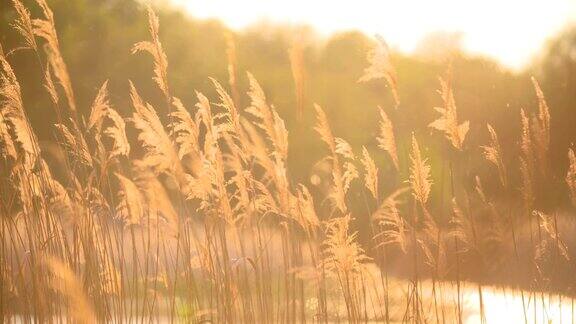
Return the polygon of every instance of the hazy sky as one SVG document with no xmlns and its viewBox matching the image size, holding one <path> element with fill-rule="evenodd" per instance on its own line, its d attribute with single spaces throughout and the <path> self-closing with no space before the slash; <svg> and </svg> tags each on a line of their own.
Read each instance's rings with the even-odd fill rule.
<svg viewBox="0 0 576 324">
<path fill-rule="evenodd" d="M 355 0 L 349 1 L 331 0 L 171 0 L 177 4 L 182 5 L 193 16 L 199 18 L 219 18 L 228 26 L 235 29 L 241 29 L 262 20 L 292 24 L 305 24 L 314 27 L 319 33 L 326 35 L 336 31 L 355 29 L 360 30 L 370 35 L 377 33 L 382 35 L 393 48 L 410 53 L 427 33 L 438 31 L 457 32 L 463 33 L 462 45 L 467 52 L 484 54 L 497 59 L 505 65 L 514 68 L 521 68 L 535 55 L 549 37 L 562 29 L 567 23 L 576 21 L 576 0 L 485 0 L 477 1 L 455 0 L 394 0 Z"/>
</svg>

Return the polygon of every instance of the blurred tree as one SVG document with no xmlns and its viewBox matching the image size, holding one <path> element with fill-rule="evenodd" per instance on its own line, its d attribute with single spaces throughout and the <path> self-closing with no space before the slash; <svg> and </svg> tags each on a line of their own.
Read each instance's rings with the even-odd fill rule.
<svg viewBox="0 0 576 324">
<path fill-rule="evenodd" d="M 576 24 L 568 27 L 561 33 L 549 42 L 547 47 L 542 55 L 535 63 L 533 67 L 533 71 L 540 81 L 550 107 L 552 112 L 551 123 L 552 132 L 551 137 L 551 159 L 554 161 L 561 161 L 562 171 L 565 171 L 567 167 L 567 153 L 568 147 L 572 147 L 576 141 L 576 132 L 574 127 L 576 124 L 576 117 L 574 101 L 576 97 Z"/>
</svg>

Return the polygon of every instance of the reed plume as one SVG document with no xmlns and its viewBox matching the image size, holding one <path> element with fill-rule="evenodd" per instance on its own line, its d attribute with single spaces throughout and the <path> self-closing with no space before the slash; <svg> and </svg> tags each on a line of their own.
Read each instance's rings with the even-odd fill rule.
<svg viewBox="0 0 576 324">
<path fill-rule="evenodd" d="M 24 45 L 22 48 L 26 49 L 30 49 L 37 52 L 37 44 L 35 39 L 33 26 L 32 21 L 29 10 L 24 6 L 20 0 L 12 0 L 12 2 L 17 14 L 17 19 L 12 25 L 16 30 L 24 39 Z"/>
<path fill-rule="evenodd" d="M 568 170 L 565 179 L 569 192 L 569 196 L 573 205 L 576 206 L 576 156 L 573 149 L 569 149 L 568 153 L 569 163 Z"/>
<path fill-rule="evenodd" d="M 379 198 L 378 191 L 378 169 L 376 166 L 376 164 L 365 147 L 362 147 L 362 152 L 361 163 L 363 164 L 365 172 L 364 183 L 365 186 L 376 200 Z"/>
<path fill-rule="evenodd" d="M 484 158 L 489 162 L 493 164 L 497 169 L 500 181 L 503 187 L 507 187 L 507 183 L 508 183 L 506 170 L 502 158 L 502 153 L 500 145 L 497 134 L 493 127 L 489 124 L 487 124 L 487 128 L 489 132 L 490 138 L 489 144 L 485 146 L 482 146 Z"/>
<path fill-rule="evenodd" d="M 431 168 L 426 159 L 423 158 L 417 141 L 413 133 L 412 138 L 412 150 L 410 156 L 411 164 L 410 168 L 409 183 L 412 189 L 413 196 L 421 205 L 425 205 L 427 203 L 430 193 L 432 185 L 431 174 Z"/>
<path fill-rule="evenodd" d="M 231 96 L 227 92 L 221 84 L 215 79 L 211 77 L 211 80 L 215 89 L 218 94 L 220 102 L 216 105 L 224 109 L 224 111 L 216 114 L 212 117 L 217 121 L 218 121 L 216 134 L 232 133 L 237 136 L 241 133 L 241 129 L 240 116 L 238 109 Z"/>
<path fill-rule="evenodd" d="M 395 137 L 394 132 L 393 125 L 391 121 L 386 113 L 382 107 L 379 107 L 380 115 L 381 119 L 379 123 L 379 132 L 377 138 L 379 148 L 387 152 L 391 159 L 396 170 L 399 171 L 399 166 L 397 150 Z"/>
<path fill-rule="evenodd" d="M 324 251 L 325 256 L 324 263 L 329 271 L 333 271 L 338 274 L 361 274 L 363 271 L 363 263 L 369 260 L 361 246 L 355 241 L 357 236 L 356 232 L 350 233 L 349 229 L 350 225 L 351 217 L 347 215 L 330 220 L 327 224 L 326 231 L 326 238 L 323 243 L 325 248 Z"/>
<path fill-rule="evenodd" d="M 130 82 L 130 96 L 133 107 L 135 111 L 130 120 L 133 124 L 135 128 L 139 131 L 138 138 L 144 150 L 144 155 L 143 162 L 158 173 L 165 171 L 177 171 L 180 165 L 177 154 L 171 140 L 157 114 L 154 108 L 149 104 L 143 101 L 132 82 Z"/>
<path fill-rule="evenodd" d="M 347 193 L 350 187 L 351 183 L 354 179 L 358 178 L 359 174 L 357 169 L 353 162 L 354 162 L 356 158 L 349 143 L 345 140 L 341 138 L 336 138 L 336 153 L 340 155 L 343 160 L 342 168 L 343 172 L 340 178 L 336 177 L 334 178 L 343 184 L 342 185 L 344 192 Z"/>
<path fill-rule="evenodd" d="M 139 52 L 146 52 L 152 56 L 154 65 L 153 69 L 154 73 L 154 80 L 167 99 L 168 104 L 172 101 L 168 85 L 167 68 L 168 70 L 168 61 L 159 38 L 159 20 L 157 16 L 150 6 L 147 6 L 148 22 L 149 33 L 151 38 L 151 41 L 142 41 L 134 44 L 131 50 L 132 54 L 135 54 Z"/>
<path fill-rule="evenodd" d="M 126 128 L 125 121 L 111 105 L 108 98 L 108 81 L 105 81 L 98 92 L 98 93 L 92 104 L 87 126 L 89 130 L 94 130 L 98 142 L 101 142 L 101 135 L 104 135 L 112 141 L 112 147 L 109 153 L 109 158 L 124 156 L 128 158 L 130 150 L 130 145 L 126 136 Z M 104 130 L 101 129 L 106 121 L 109 121 Z"/>
<path fill-rule="evenodd" d="M 403 252 L 406 252 L 407 246 L 406 232 L 408 231 L 408 225 L 401 215 L 399 210 L 399 206 L 402 202 L 399 198 L 409 189 L 405 188 L 402 188 L 395 191 L 387 197 L 386 197 L 372 216 L 372 218 L 378 225 L 381 230 L 375 234 L 373 239 L 376 240 L 378 247 L 382 246 L 386 246 L 390 244 L 397 244 Z"/>
<path fill-rule="evenodd" d="M 331 154 L 336 155 L 336 141 L 329 124 L 328 119 L 323 109 L 319 105 L 315 104 L 315 108 L 317 116 L 317 124 L 314 129 L 318 132 L 322 141 L 327 145 L 329 149 Z"/>
<path fill-rule="evenodd" d="M 444 106 L 434 108 L 441 116 L 430 124 L 429 127 L 437 130 L 443 132 L 451 144 L 458 150 L 462 150 L 464 141 L 469 129 L 469 122 L 467 121 L 460 124 L 457 115 L 457 109 L 451 84 L 451 72 L 449 68 L 447 74 L 449 75 L 445 78 L 439 78 L 440 84 L 440 90 L 438 90 Z"/>
<path fill-rule="evenodd" d="M 450 218 L 448 235 L 459 243 L 457 246 L 460 249 L 455 253 L 463 253 L 467 252 L 469 247 L 473 243 L 469 240 L 471 229 L 471 225 L 468 218 L 464 214 L 456 200 L 456 198 L 452 198 L 452 217 Z"/>
<path fill-rule="evenodd" d="M 533 202 L 535 198 L 534 195 L 534 154 L 529 120 L 522 108 L 521 111 L 521 120 L 522 128 L 520 149 L 521 149 L 520 165 L 521 179 L 521 186 L 520 188 L 526 211 L 530 211 Z"/>
<path fill-rule="evenodd" d="M 5 133 L 4 131 L 3 141 L 5 145 L 6 152 L 9 153 L 11 158 L 16 159 L 16 151 L 11 148 L 17 147 L 21 161 L 27 168 L 31 168 L 38 158 L 39 151 L 36 138 L 25 114 L 20 85 L 10 65 L 0 49 L 0 111 L 4 124 Z M 13 134 L 9 140 L 8 133 Z"/>
<path fill-rule="evenodd" d="M 63 143 L 61 143 L 67 151 L 73 158 L 75 162 L 76 161 L 87 167 L 93 167 L 93 160 L 88 148 L 88 146 L 84 138 L 80 133 L 79 130 L 72 119 L 68 120 L 73 127 L 71 131 L 70 128 L 64 124 L 56 124 L 54 125 L 63 140 Z"/>
<path fill-rule="evenodd" d="M 306 186 L 300 184 L 297 190 L 297 200 L 298 208 L 300 219 L 300 223 L 311 232 L 312 232 L 320 226 L 320 222 L 314 206 L 314 200 L 312 195 L 309 191 Z"/>
<path fill-rule="evenodd" d="M 326 115 L 323 110 L 319 105 L 315 105 L 318 123 L 315 129 L 319 134 L 321 139 L 327 144 L 331 154 L 328 158 L 332 164 L 332 176 L 334 185 L 328 197 L 329 201 L 333 203 L 336 208 L 343 213 L 347 212 L 346 199 L 346 195 L 352 181 L 358 177 L 358 172 L 353 163 L 355 159 L 351 146 L 344 139 L 334 137 Z"/>
<path fill-rule="evenodd" d="M 8 122 L 4 117 L 3 113 L 0 113 L 0 141 L 1 155 L 3 159 L 7 160 L 11 160 L 15 161 L 18 157 L 15 144 L 12 139 L 9 130 Z"/>
<path fill-rule="evenodd" d="M 543 234 L 541 239 L 535 247 L 535 260 L 538 262 L 542 262 L 546 258 L 550 258 L 553 253 L 559 256 L 566 261 L 570 260 L 568 248 L 563 240 L 559 236 L 556 221 L 553 216 L 545 214 L 539 211 L 534 211 L 534 215 L 539 219 L 539 226 Z"/>
<path fill-rule="evenodd" d="M 289 139 L 290 125 L 253 75 L 247 72 L 247 97 L 240 98 L 239 62 L 231 35 L 227 36 L 228 82 L 224 85 L 211 77 L 213 99 L 196 91 L 196 105 L 187 107 L 168 86 L 168 59 L 160 41 L 158 16 L 148 7 L 149 40 L 134 44 L 132 53 L 145 52 L 152 56 L 154 83 L 159 87 L 167 109 L 160 113 L 130 84 L 131 118 L 124 119 L 113 103 L 118 96 L 105 80 L 93 98 L 86 121 L 76 114 L 74 92 L 60 49 L 54 17 L 45 0 L 37 0 L 43 19 L 32 19 L 20 0 L 12 0 L 17 15 L 13 26 L 24 45 L 18 49 L 45 50 L 46 57 L 37 54 L 40 82 L 57 114 L 56 133 L 57 149 L 44 136 L 37 137 L 25 109 L 27 88 L 21 87 L 0 46 L 0 316 L 6 321 L 40 322 L 51 321 L 93 322 L 97 321 L 276 322 L 386 321 L 441 322 L 455 320 L 445 309 L 457 303 L 457 319 L 463 320 L 461 278 L 477 280 L 482 318 L 482 283 L 492 271 L 506 271 L 509 250 L 508 229 L 519 267 L 523 261 L 517 242 L 524 242 L 529 234 L 534 252 L 528 263 L 545 280 L 550 264 L 559 271 L 561 265 L 571 266 L 571 254 L 557 213 L 531 212 L 547 202 L 535 198 L 538 187 L 556 185 L 554 175 L 536 177 L 538 168 L 545 169 L 551 146 L 550 110 L 538 83 L 533 79 L 539 109 L 534 115 L 521 110 L 519 174 L 512 173 L 495 128 L 487 124 L 489 139 L 478 151 L 496 171 L 506 197 L 492 197 L 495 191 L 485 191 L 476 170 L 477 164 L 457 163 L 458 177 L 453 177 L 450 163 L 451 206 L 447 206 L 445 184 L 432 184 L 432 169 L 413 132 L 409 148 L 398 146 L 406 132 L 397 130 L 385 110 L 379 107 L 380 117 L 376 143 L 397 171 L 388 176 L 364 145 L 355 155 L 360 134 L 347 141 L 331 128 L 328 114 L 317 104 L 315 129 L 328 153 L 315 167 L 314 189 L 299 183 L 299 171 L 292 175 Z M 449 73 L 440 80 L 441 116 L 428 127 L 442 132 L 461 157 L 474 159 L 476 149 L 462 153 L 470 124 L 459 120 Z M 397 76 L 386 43 L 378 37 L 359 82 L 383 79 L 391 90 L 395 106 L 399 105 Z M 298 119 L 303 116 L 305 72 L 302 44 L 296 42 L 288 52 L 293 76 Z M 576 154 L 569 148 L 565 182 L 570 200 L 576 207 Z M 439 280 L 452 280 L 456 275 L 457 302 L 442 296 L 446 288 Z M 390 191 L 389 176 L 407 176 L 408 187 Z M 431 148 L 429 158 L 438 157 L 438 145 L 430 138 L 420 138 Z M 527 219 L 514 219 L 519 198 Z M 375 255 L 372 261 L 363 244 L 367 237 Z M 405 276 L 413 266 L 412 278 L 395 279 L 394 270 Z M 432 306 L 426 278 L 432 276 Z M 60 104 L 68 105 L 68 115 L 60 116 Z M 534 218 L 538 221 L 537 242 L 532 230 Z M 473 269 L 476 259 L 489 269 Z M 435 171 L 438 178 L 446 179 L 445 169 Z M 413 198 L 410 205 L 404 204 L 409 190 Z M 395 294 L 405 282 L 409 290 Z M 362 172 L 362 184 L 353 184 Z M 401 111 L 393 116 L 405 121 Z M 365 190 L 374 198 L 365 201 Z M 375 285 L 378 274 L 383 285 Z M 546 281 L 541 280 L 543 297 Z"/>
<path fill-rule="evenodd" d="M 386 42 L 380 35 L 376 35 L 376 41 L 373 49 L 368 53 L 367 58 L 369 65 L 364 71 L 363 75 L 359 78 L 358 82 L 366 82 L 371 80 L 384 78 L 391 89 L 394 100 L 397 108 L 400 102 L 398 94 L 397 83 L 397 73 L 391 61 L 389 48 Z"/>
<path fill-rule="evenodd" d="M 119 192 L 119 202 L 117 208 L 120 217 L 126 226 L 135 225 L 139 225 L 145 216 L 146 208 L 144 197 L 132 180 L 120 174 L 116 173 L 115 175 L 119 182 L 121 190 Z"/>
<path fill-rule="evenodd" d="M 111 125 L 104 130 L 104 135 L 111 139 L 113 143 L 110 152 L 110 157 L 121 157 L 119 156 L 129 157 L 130 151 L 130 145 L 126 135 L 126 127 L 124 119 L 113 109 L 109 108 L 107 116 L 111 122 Z"/>
<path fill-rule="evenodd" d="M 531 125 L 536 163 L 540 166 L 539 170 L 545 174 L 547 171 L 547 158 L 550 142 L 550 115 L 548 106 L 543 93 L 536 79 L 533 77 L 531 78 L 538 101 L 538 112 L 536 116 L 532 118 L 532 122 Z"/>
<path fill-rule="evenodd" d="M 44 77 L 44 87 L 46 90 L 54 107 L 58 107 L 59 103 L 60 100 L 54 83 L 52 78 L 52 74 L 50 66 L 47 66 L 45 70 Z M 59 110 L 56 111 L 59 113 Z"/>
<path fill-rule="evenodd" d="M 62 87 L 65 95 L 70 113 L 70 117 L 73 118 L 76 123 L 78 123 L 77 111 L 75 97 L 71 81 L 66 64 L 61 54 L 53 13 L 47 4 L 45 0 L 36 0 L 38 4 L 41 8 L 45 19 L 36 19 L 32 20 L 33 30 L 34 35 L 44 39 L 46 42 L 45 51 L 48 58 L 48 62 L 52 71 Z"/>
<path fill-rule="evenodd" d="M 245 111 L 260 120 L 255 124 L 264 131 L 266 135 L 273 145 L 272 155 L 277 159 L 286 160 L 288 153 L 288 134 L 284 122 L 273 107 L 267 104 L 264 92 L 252 74 L 248 73 L 248 78 L 250 85 L 250 89 L 248 93 L 251 100 L 250 106 Z"/>
<path fill-rule="evenodd" d="M 173 98 L 173 104 L 174 110 L 168 115 L 171 119 L 168 127 L 170 131 L 170 135 L 174 140 L 178 147 L 178 155 L 181 160 L 188 155 L 196 157 L 200 154 L 199 129 L 197 122 L 190 114 L 178 98 Z"/>
<path fill-rule="evenodd" d="M 96 128 L 97 131 L 100 131 L 104 118 L 107 114 L 107 110 L 110 109 L 110 104 L 108 98 L 108 81 L 105 81 L 103 85 L 100 88 L 92 104 L 90 111 L 90 115 L 88 121 L 88 129 Z"/>
</svg>

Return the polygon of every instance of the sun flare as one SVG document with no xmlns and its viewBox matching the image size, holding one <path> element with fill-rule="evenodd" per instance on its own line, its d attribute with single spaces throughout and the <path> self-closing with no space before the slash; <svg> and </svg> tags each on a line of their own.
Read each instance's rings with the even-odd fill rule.
<svg viewBox="0 0 576 324">
<path fill-rule="evenodd" d="M 568 0 L 532 1 L 515 0 L 505 1 L 498 0 L 474 1 L 444 0 L 432 1 L 411 0 L 390 2 L 370 0 L 344 1 L 317 1 L 295 0 L 291 1 L 273 0 L 246 0 L 242 1 L 220 0 L 172 0 L 175 4 L 183 7 L 194 17 L 220 19 L 227 25 L 235 29 L 242 29 L 261 21 L 297 25 L 301 24 L 311 26 L 320 33 L 326 35 L 343 30 L 359 30 L 369 35 L 380 34 L 388 41 L 391 46 L 407 53 L 413 52 L 421 40 L 432 32 L 446 32 L 462 34 L 462 47 L 470 53 L 484 55 L 498 59 L 503 65 L 515 69 L 523 68 L 539 51 L 547 40 L 576 19 L 576 2 Z"/>
</svg>

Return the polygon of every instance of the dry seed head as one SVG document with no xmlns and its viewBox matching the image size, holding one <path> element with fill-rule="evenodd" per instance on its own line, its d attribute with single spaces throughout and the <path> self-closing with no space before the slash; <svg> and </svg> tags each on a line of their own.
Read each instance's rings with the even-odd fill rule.
<svg viewBox="0 0 576 324">
<path fill-rule="evenodd" d="M 32 20 L 33 30 L 34 35 L 42 38 L 46 41 L 45 50 L 48 60 L 50 66 L 54 75 L 59 82 L 63 89 L 67 100 L 68 108 L 70 110 L 72 118 L 76 118 L 76 103 L 71 81 L 66 65 L 61 54 L 58 38 L 55 26 L 54 17 L 52 12 L 45 0 L 36 0 L 42 10 L 46 20 L 38 19 Z"/>
<path fill-rule="evenodd" d="M 565 180 L 567 184 L 571 201 L 574 206 L 576 206 L 576 156 L 573 149 L 569 149 L 568 153 L 569 163 L 568 169 Z"/>
<path fill-rule="evenodd" d="M 521 111 L 521 120 L 522 128 L 520 149 L 521 148 L 520 166 L 521 180 L 521 186 L 520 188 L 526 210 L 527 211 L 531 210 L 534 199 L 534 185 L 533 187 L 534 177 L 535 157 L 533 149 L 533 145 L 529 120 L 522 108 Z"/>
<path fill-rule="evenodd" d="M 298 211 L 300 216 L 301 222 L 304 225 L 310 230 L 317 228 L 320 224 L 319 220 L 314 207 L 314 202 L 313 197 L 308 190 L 306 186 L 301 184 L 298 186 L 297 195 Z"/>
<path fill-rule="evenodd" d="M 324 247 L 324 264 L 328 271 L 342 275 L 357 275 L 362 273 L 364 268 L 363 263 L 371 259 L 365 255 L 364 251 L 356 241 L 357 233 L 349 233 L 351 217 L 347 215 L 330 220 L 327 225 L 326 232 L 326 238 L 323 243 Z"/>
<path fill-rule="evenodd" d="M 486 124 L 488 129 L 490 137 L 489 145 L 485 146 L 482 146 L 484 158 L 495 166 L 497 167 L 498 172 L 501 183 L 503 187 L 507 187 L 507 181 L 506 170 L 502 158 L 500 144 L 498 140 L 497 133 L 490 124 Z"/>
<path fill-rule="evenodd" d="M 396 170 L 399 170 L 399 165 L 396 145 L 394 132 L 393 125 L 391 121 L 386 113 L 383 108 L 379 107 L 380 114 L 381 118 L 379 125 L 379 134 L 377 138 L 379 148 L 380 148 L 389 154 L 390 157 Z"/>
<path fill-rule="evenodd" d="M 319 134 L 321 139 L 327 144 L 330 150 L 331 154 L 336 154 L 336 142 L 329 124 L 328 119 L 323 109 L 319 105 L 315 104 L 314 105 L 317 115 L 317 124 L 314 128 Z"/>
<path fill-rule="evenodd" d="M 134 54 L 140 52 L 147 52 L 152 56 L 154 64 L 153 71 L 154 69 L 154 80 L 169 102 L 171 102 L 171 98 L 168 85 L 167 74 L 168 62 L 167 57 L 162 47 L 162 45 L 159 39 L 159 21 L 157 16 L 150 6 L 147 6 L 147 10 L 149 27 L 149 32 L 151 37 L 151 41 L 142 41 L 133 45 L 131 52 Z"/>
<path fill-rule="evenodd" d="M 524 110 L 521 108 L 521 123 L 522 127 L 521 140 L 521 151 L 526 163 L 531 169 L 534 162 L 534 157 L 532 139 L 529 120 Z"/>
<path fill-rule="evenodd" d="M 117 172 L 115 175 L 119 181 L 121 191 L 119 191 L 120 199 L 117 207 L 117 211 L 121 219 L 123 219 L 126 226 L 135 225 L 140 224 L 145 215 L 146 206 L 145 205 L 145 200 L 135 183 Z"/>
<path fill-rule="evenodd" d="M 356 160 L 355 156 L 349 143 L 341 138 L 336 138 L 336 153 L 340 155 L 343 159 L 342 169 L 343 171 L 341 179 L 340 180 L 345 193 L 347 193 L 350 187 L 351 182 L 355 179 L 359 177 L 358 171 L 356 167 L 353 162 Z M 338 181 L 336 178 L 335 181 Z"/>
<path fill-rule="evenodd" d="M 110 108 L 110 104 L 108 98 L 108 81 L 105 81 L 99 90 L 97 95 L 92 104 L 89 118 L 88 123 L 88 129 L 91 129 L 95 127 L 98 132 L 99 132 L 108 109 Z"/>
<path fill-rule="evenodd" d="M 538 101 L 538 119 L 541 125 L 542 131 L 544 131 L 542 135 L 549 136 L 543 139 L 547 144 L 549 142 L 550 120 L 550 115 L 548 106 L 543 93 L 536 79 L 533 76 L 531 79 L 533 83 L 537 97 Z"/>
<path fill-rule="evenodd" d="M 112 140 L 112 148 L 109 157 L 112 158 L 122 156 L 128 157 L 130 150 L 130 145 L 126 136 L 125 129 L 125 123 L 122 117 L 112 107 L 108 99 L 108 80 L 101 87 L 92 105 L 88 123 L 88 130 L 94 129 L 96 133 L 96 137 L 99 143 L 100 141 L 100 134 L 102 131 L 102 127 L 106 119 L 110 120 L 110 125 L 104 129 L 103 134 Z"/>
<path fill-rule="evenodd" d="M 164 171 L 177 170 L 180 164 L 172 143 L 153 107 L 149 104 L 144 102 L 138 93 L 131 81 L 130 83 L 130 95 L 133 107 L 135 111 L 131 119 L 135 128 L 139 131 L 138 138 L 144 150 L 144 157 L 143 162 L 153 169 L 158 173 Z"/>
<path fill-rule="evenodd" d="M 520 160 L 521 185 L 520 189 L 524 204 L 525 210 L 527 211 L 531 210 L 535 198 L 534 195 L 534 188 L 532 172 L 527 161 L 523 156 Z"/>
<path fill-rule="evenodd" d="M 3 159 L 15 161 L 18 157 L 15 145 L 9 133 L 8 122 L 4 117 L 2 113 L 0 113 L 0 152 Z"/>
<path fill-rule="evenodd" d="M 435 107 L 434 109 L 442 115 L 439 118 L 433 122 L 428 126 L 444 133 L 447 138 L 454 147 L 459 150 L 462 150 L 463 144 L 469 129 L 469 122 L 467 121 L 459 124 L 455 102 L 452 88 L 449 81 L 440 78 L 441 89 L 439 90 L 443 103 L 443 107 Z"/>
<path fill-rule="evenodd" d="M 25 43 L 24 47 L 37 51 L 37 44 L 35 40 L 30 12 L 25 7 L 20 0 L 12 0 L 15 9 L 17 13 L 17 19 L 12 25 L 17 31 L 24 39 Z"/>
<path fill-rule="evenodd" d="M 378 169 L 374 161 L 371 157 L 368 151 L 365 147 L 362 147 L 362 154 L 361 163 L 363 164 L 365 171 L 365 179 L 364 183 L 366 188 L 370 191 L 374 199 L 378 200 L 379 196 L 378 195 Z"/>
<path fill-rule="evenodd" d="M 54 106 L 58 106 L 59 101 L 59 97 L 55 86 L 52 77 L 51 69 L 49 65 L 48 67 L 47 65 L 44 77 L 44 86 L 50 97 L 51 101 Z"/>
<path fill-rule="evenodd" d="M 378 246 L 386 246 L 390 244 L 398 244 L 403 252 L 406 252 L 406 248 L 407 248 L 405 235 L 407 230 L 406 227 L 406 223 L 400 214 L 399 207 L 401 203 L 400 196 L 409 190 L 407 188 L 403 188 L 397 190 L 388 196 L 381 204 L 371 217 L 378 224 L 381 229 L 373 238 L 378 242 Z"/>
<path fill-rule="evenodd" d="M 314 106 L 316 110 L 318 122 L 314 129 L 319 133 L 321 139 L 328 147 L 330 151 L 329 159 L 332 161 L 332 174 L 334 185 L 330 193 L 327 198 L 335 207 L 343 213 L 347 212 L 346 201 L 346 193 L 352 180 L 358 177 L 358 173 L 353 163 L 351 163 L 355 158 L 350 145 L 343 139 L 334 137 L 325 113 L 319 105 L 315 104 Z M 341 166 L 339 156 L 343 157 L 345 161 Z"/>
<path fill-rule="evenodd" d="M 468 233 L 470 225 L 467 218 L 464 215 L 455 198 L 452 198 L 452 218 L 450 219 L 449 226 L 450 226 L 449 235 L 460 242 L 459 249 L 456 253 L 462 253 L 467 251 L 470 243 L 468 237 Z"/>
<path fill-rule="evenodd" d="M 371 80 L 384 78 L 391 89 L 396 105 L 399 105 L 399 99 L 397 87 L 397 76 L 396 71 L 391 62 L 390 55 L 390 51 L 388 46 L 384 39 L 380 36 L 376 34 L 376 42 L 374 48 L 368 53 L 367 58 L 369 65 L 364 71 L 358 82 L 366 82 Z"/>
<path fill-rule="evenodd" d="M 226 132 L 230 132 L 238 134 L 240 133 L 240 116 L 236 106 L 233 99 L 219 82 L 215 78 L 210 78 L 218 94 L 220 102 L 217 105 L 225 109 L 225 112 L 217 115 L 213 116 L 214 119 L 222 119 L 222 122 L 218 126 L 221 130 L 217 131 L 216 134 L 221 134 Z"/>
<path fill-rule="evenodd" d="M 0 50 L 0 113 L 2 116 L 4 128 L 3 135 L 3 141 L 6 148 L 6 154 L 13 155 L 15 152 L 12 147 L 19 149 L 23 154 L 24 162 L 28 168 L 32 168 L 38 157 L 38 145 L 36 137 L 31 128 L 26 117 L 21 95 L 21 88 L 11 67 Z M 13 134 L 14 137 L 9 140 L 7 136 Z"/>
<path fill-rule="evenodd" d="M 423 205 L 425 205 L 429 197 L 432 184 L 431 177 L 431 169 L 426 160 L 422 158 L 419 146 L 414 134 L 412 136 L 412 151 L 410 155 L 411 163 L 409 181 L 414 198 Z"/>
<path fill-rule="evenodd" d="M 78 127 L 72 119 L 69 120 L 71 127 L 71 129 L 64 124 L 55 124 L 56 129 L 59 131 L 61 139 L 63 140 L 63 144 L 69 154 L 73 156 L 79 162 L 88 167 L 92 167 L 93 163 L 92 157 L 89 151 L 88 146 L 85 140 Z"/>
<path fill-rule="evenodd" d="M 531 127 L 533 139 L 535 157 L 538 164 L 538 169 L 542 172 L 546 173 L 548 163 L 547 162 L 547 158 L 550 142 L 550 116 L 549 109 L 542 91 L 536 79 L 532 76 L 532 80 L 538 100 L 538 112 L 537 116 L 533 117 Z"/>
<path fill-rule="evenodd" d="M 130 152 L 130 145 L 126 135 L 125 128 L 125 121 L 114 109 L 110 108 L 107 112 L 108 117 L 111 121 L 111 125 L 104 130 L 104 134 L 112 140 L 112 148 L 110 152 L 110 157 L 118 157 L 123 156 L 128 157 Z"/>
<path fill-rule="evenodd" d="M 175 109 L 169 114 L 170 120 L 168 127 L 170 131 L 170 134 L 178 146 L 178 155 L 181 160 L 186 155 L 190 154 L 194 156 L 198 155 L 200 150 L 198 141 L 199 139 L 199 130 L 195 120 L 192 117 L 182 103 L 179 98 L 173 98 L 173 106 Z"/>
<path fill-rule="evenodd" d="M 347 141 L 343 139 L 338 137 L 339 138 L 335 138 L 336 148 L 335 150 L 337 154 L 341 155 L 344 159 L 348 159 L 352 160 L 356 159 L 351 146 Z"/>
<path fill-rule="evenodd" d="M 561 257 L 566 261 L 570 261 L 568 249 L 565 243 L 559 236 L 559 234 L 554 224 L 555 221 L 553 216 L 545 214 L 539 211 L 534 211 L 533 215 L 537 217 L 540 229 L 543 234 L 541 238 L 535 247 L 535 261 L 544 261 L 544 259 L 551 257 L 553 252 Z"/>
<path fill-rule="evenodd" d="M 288 133 L 282 119 L 280 118 L 275 109 L 267 104 L 264 92 L 252 74 L 247 73 L 250 85 L 250 89 L 248 93 L 251 100 L 250 106 L 245 111 L 250 114 L 259 119 L 255 124 L 264 131 L 274 146 L 273 154 L 278 156 L 281 160 L 286 160 L 288 152 Z"/>
</svg>

